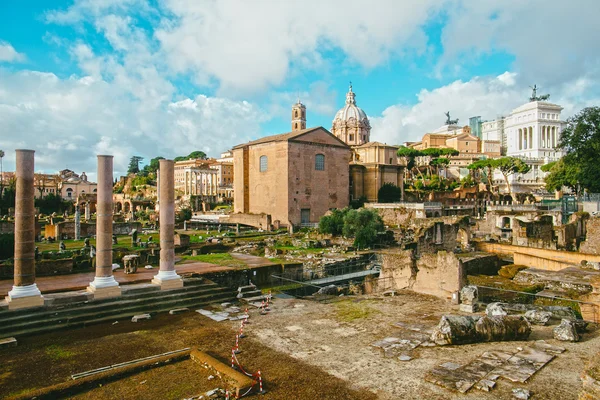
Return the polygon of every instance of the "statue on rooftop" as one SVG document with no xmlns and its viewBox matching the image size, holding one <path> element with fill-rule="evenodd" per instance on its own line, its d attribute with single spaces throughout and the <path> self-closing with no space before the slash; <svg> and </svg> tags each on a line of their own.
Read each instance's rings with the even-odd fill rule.
<svg viewBox="0 0 600 400">
<path fill-rule="evenodd" d="M 450 117 L 450 113 L 449 111 L 445 113 L 445 114 L 447 118 L 445 124 L 446 125 L 457 125 L 459 120 L 460 119 L 456 119 L 452 120 Z"/>
<path fill-rule="evenodd" d="M 548 94 L 537 96 L 537 85 L 535 84 L 532 86 L 529 87 L 532 89 L 532 94 L 530 98 L 529 97 L 530 102 L 537 101 L 544 101 L 549 99 L 550 95 Z"/>
</svg>

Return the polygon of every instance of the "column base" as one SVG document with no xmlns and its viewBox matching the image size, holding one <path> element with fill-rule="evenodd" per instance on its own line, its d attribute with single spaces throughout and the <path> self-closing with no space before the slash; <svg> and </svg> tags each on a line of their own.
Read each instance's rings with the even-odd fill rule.
<svg viewBox="0 0 600 400">
<path fill-rule="evenodd" d="M 44 299 L 36 284 L 24 286 L 13 286 L 13 288 L 5 298 L 8 305 L 8 309 L 10 310 L 26 308 L 39 307 L 44 306 Z"/>
<path fill-rule="evenodd" d="M 101 299 L 121 296 L 121 289 L 118 284 L 113 275 L 108 277 L 95 277 L 94 281 L 90 283 L 86 290 L 90 293 L 92 293 L 95 299 Z"/>
<path fill-rule="evenodd" d="M 160 286 L 161 290 L 166 290 L 182 288 L 183 286 L 183 279 L 174 271 L 159 271 L 159 273 L 153 278 L 152 283 Z"/>
</svg>

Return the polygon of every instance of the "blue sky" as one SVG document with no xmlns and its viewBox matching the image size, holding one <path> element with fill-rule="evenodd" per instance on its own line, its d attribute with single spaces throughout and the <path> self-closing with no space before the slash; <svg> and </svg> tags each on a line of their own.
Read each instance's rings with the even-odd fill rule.
<svg viewBox="0 0 600 400">
<path fill-rule="evenodd" d="M 343 106 L 348 85 L 351 80 L 359 106 L 367 112 L 373 127 L 371 139 L 396 144 L 415 139 L 443 124 L 445 110 L 464 123 L 474 114 L 490 120 L 524 103 L 534 82 L 563 108 L 564 119 L 585 106 L 598 104 L 600 68 L 600 30 L 594 20 L 600 6 L 593 0 L 576 0 L 566 5 L 559 1 L 383 0 L 374 0 L 368 8 L 364 1 L 344 0 L 290 2 L 215 0 L 112 0 L 26 1 L 0 1 L 0 148 L 6 151 L 5 169 L 11 169 L 15 148 L 35 148 L 38 169 L 50 172 L 64 168 L 93 171 L 96 153 L 114 154 L 117 172 L 123 172 L 131 155 L 172 157 L 201 149 L 214 156 L 240 142 L 289 130 L 289 109 L 298 97 L 307 105 L 308 125 L 329 127 L 336 110 Z"/>
</svg>

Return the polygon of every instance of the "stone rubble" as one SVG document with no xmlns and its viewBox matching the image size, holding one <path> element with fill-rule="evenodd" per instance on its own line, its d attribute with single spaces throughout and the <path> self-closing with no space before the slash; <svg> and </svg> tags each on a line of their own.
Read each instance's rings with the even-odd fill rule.
<svg viewBox="0 0 600 400">
<path fill-rule="evenodd" d="M 513 382 L 524 383 L 533 375 L 565 349 L 550 345 L 542 341 L 536 341 L 522 350 L 512 353 L 501 351 L 493 351 L 485 352 L 479 357 L 464 365 L 449 362 L 436 366 L 426 374 L 425 380 L 449 389 L 465 393 L 474 387 L 483 391 L 489 391 L 495 387 L 498 378 L 503 378 Z"/>
<path fill-rule="evenodd" d="M 552 313 L 547 311 L 537 310 L 528 310 L 524 316 L 531 324 L 544 326 L 548 324 L 548 323 L 552 317 Z"/>
<path fill-rule="evenodd" d="M 561 324 L 554 328 L 553 331 L 554 338 L 561 341 L 565 341 L 576 342 L 580 340 L 580 337 L 577 331 L 576 324 L 572 320 L 566 319 L 561 320 Z"/>
</svg>

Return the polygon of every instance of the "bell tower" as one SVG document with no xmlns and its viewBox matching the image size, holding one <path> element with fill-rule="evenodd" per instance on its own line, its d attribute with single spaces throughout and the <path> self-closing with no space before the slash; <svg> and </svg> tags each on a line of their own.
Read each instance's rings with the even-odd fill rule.
<svg viewBox="0 0 600 400">
<path fill-rule="evenodd" d="M 299 99 L 298 99 L 297 103 L 292 106 L 292 118 L 291 122 L 292 128 L 292 132 L 306 129 L 306 109 L 305 105 L 301 103 Z"/>
</svg>

